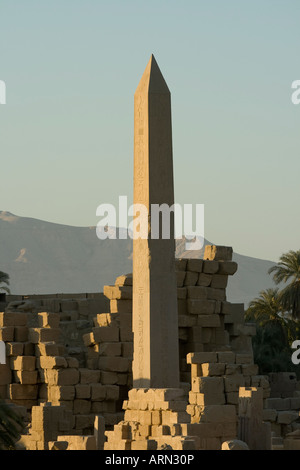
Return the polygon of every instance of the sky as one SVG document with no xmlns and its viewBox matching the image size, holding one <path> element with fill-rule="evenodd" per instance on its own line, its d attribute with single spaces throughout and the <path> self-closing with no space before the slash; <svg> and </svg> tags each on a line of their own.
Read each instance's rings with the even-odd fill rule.
<svg viewBox="0 0 300 470">
<path fill-rule="evenodd" d="M 100 204 L 107 203 L 118 205 L 119 196 L 126 196 L 131 204 L 133 191 L 133 95 L 150 57 L 154 54 L 171 92 L 172 110 L 175 201 L 180 204 L 205 204 L 205 237 L 215 244 L 232 246 L 235 251 L 244 255 L 276 261 L 286 251 L 299 249 L 300 106 L 291 103 L 292 81 L 300 79 L 298 46 L 300 39 L 300 3 L 290 0 L 253 0 L 249 2 L 238 0 L 175 0 L 109 0 L 50 0 L 0 0 L 0 79 L 6 83 L 6 105 L 0 105 L 0 157 L 1 165 L 0 210 L 57 223 L 78 226 L 95 226 L 99 220 L 95 211 Z"/>
</svg>

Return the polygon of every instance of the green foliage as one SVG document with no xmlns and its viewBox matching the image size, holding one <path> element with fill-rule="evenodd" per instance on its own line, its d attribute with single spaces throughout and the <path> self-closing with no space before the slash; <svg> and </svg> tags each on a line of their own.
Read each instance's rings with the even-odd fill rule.
<svg viewBox="0 0 300 470">
<path fill-rule="evenodd" d="M 286 335 L 280 324 L 272 323 L 268 323 L 263 326 L 259 325 L 257 327 L 257 332 L 252 341 L 254 356 L 254 362 L 258 365 L 260 374 L 267 374 L 271 372 L 280 372 L 284 371 L 289 372 L 295 372 L 300 379 L 300 374 L 299 367 L 292 363 L 291 358 L 293 351 L 290 346 L 286 341 Z"/>
<path fill-rule="evenodd" d="M 9 275 L 1 271 L 0 272 L 0 294 L 2 290 L 3 291 L 9 294 L 10 292 L 8 285 L 9 287 Z"/>
<path fill-rule="evenodd" d="M 250 302 L 249 307 L 245 314 L 245 321 L 256 323 L 257 333 L 252 340 L 255 363 L 259 366 L 260 374 L 283 371 L 291 372 L 295 372 L 300 379 L 300 373 L 299 366 L 294 365 L 290 359 L 294 350 L 291 347 L 294 340 L 300 339 L 300 295 L 300 251 L 290 251 L 286 254 L 283 254 L 280 258 L 280 262 L 269 270 L 269 274 L 274 273 L 273 279 L 277 285 L 283 282 L 292 281 L 281 290 L 277 287 L 268 289 L 260 292 L 259 297 Z"/>
<path fill-rule="evenodd" d="M 285 311 L 290 312 L 294 319 L 295 318 L 300 319 L 300 250 L 296 251 L 291 251 L 281 256 L 278 264 L 269 269 L 269 274 L 274 273 L 273 278 L 275 284 L 286 283 L 289 281 L 291 282 L 285 286 L 280 293 L 280 301 L 282 306 Z"/>
<path fill-rule="evenodd" d="M 24 423 L 22 418 L 16 413 L 11 404 L 7 404 L 2 399 L 0 402 L 0 450 L 14 450 L 16 442 L 20 439 L 20 434 L 24 428 Z"/>
</svg>

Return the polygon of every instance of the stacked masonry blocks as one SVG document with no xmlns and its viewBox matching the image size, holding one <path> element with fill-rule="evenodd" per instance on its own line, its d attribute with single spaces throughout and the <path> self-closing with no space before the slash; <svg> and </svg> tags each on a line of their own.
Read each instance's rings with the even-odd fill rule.
<svg viewBox="0 0 300 470">
<path fill-rule="evenodd" d="M 155 450 L 167 445 L 171 446 L 175 450 L 191 450 L 196 448 L 195 442 L 197 438 L 184 436 L 181 431 L 181 423 L 185 424 L 190 422 L 190 417 L 186 411 L 187 401 L 185 393 L 183 389 L 169 389 L 134 389 L 130 390 L 128 400 L 124 401 L 123 405 L 125 412 L 124 420 L 114 426 L 114 430 L 106 432 L 107 441 L 104 445 L 104 450 Z"/>
<path fill-rule="evenodd" d="M 191 366 L 191 390 L 189 393 L 189 404 L 186 411 L 191 415 L 191 423 L 200 423 L 202 434 L 201 448 L 206 449 L 221 449 L 221 446 L 224 441 L 236 438 L 237 430 L 237 422 L 240 387 L 247 387 L 259 385 L 262 389 L 266 397 L 269 393 L 269 385 L 263 376 L 257 375 L 258 371 L 257 365 L 253 364 L 251 355 L 241 354 L 237 354 L 232 351 L 217 351 L 213 352 L 200 352 L 188 354 L 187 361 Z"/>
<path fill-rule="evenodd" d="M 104 416 L 107 431 L 125 418 L 121 407 L 124 401 L 126 420 L 130 418 L 130 423 L 135 412 L 155 412 L 152 424 L 142 424 L 151 428 L 147 444 L 135 443 L 130 446 L 160 445 L 155 434 L 161 432 L 185 442 L 185 446 L 193 446 L 185 436 L 197 436 L 202 439 L 200 448 L 218 447 L 220 438 L 233 435 L 218 423 L 217 442 L 206 441 L 201 430 L 205 424 L 209 436 L 213 437 L 212 430 L 207 429 L 215 424 L 203 422 L 206 413 L 201 413 L 201 423 L 197 425 L 195 416 L 200 416 L 200 407 L 193 414 L 192 407 L 225 406 L 237 406 L 238 386 L 264 386 L 264 397 L 268 398 L 268 383 L 264 376 L 258 376 L 253 361 L 251 338 L 255 333 L 253 326 L 244 324 L 244 308 L 242 304 L 233 304 L 226 301 L 226 288 L 229 276 L 236 272 L 237 264 L 232 261 L 232 249 L 227 247 L 206 247 L 203 260 L 195 259 L 176 259 L 180 361 L 181 381 L 189 386 L 191 370 L 194 379 L 213 378 L 216 384 L 223 382 L 224 390 L 213 397 L 219 404 L 209 404 L 209 380 L 193 381 L 188 410 L 192 418 L 192 425 L 185 421 L 181 423 L 167 421 L 173 413 L 184 413 L 179 416 L 186 416 L 186 410 L 177 409 L 183 406 L 183 400 L 177 400 L 176 409 L 170 409 L 166 399 L 159 409 L 136 410 L 133 398 L 128 401 L 128 392 L 132 386 L 132 375 L 131 368 L 133 353 L 132 314 L 132 274 L 122 275 L 117 278 L 114 286 L 104 286 L 104 294 L 110 305 L 109 313 L 95 313 L 93 326 L 83 337 L 82 349 L 86 357 L 80 363 L 68 355 L 68 349 L 59 344 L 62 338 L 62 325 L 68 324 L 65 320 L 70 308 L 76 310 L 75 302 L 57 300 L 57 307 L 51 304 L 56 313 L 42 312 L 38 314 L 39 327 L 29 328 L 26 322 L 26 314 L 11 312 L 0 317 L 0 339 L 6 342 L 9 364 L 2 367 L 0 378 L 0 394 L 17 403 L 27 405 L 27 409 L 50 401 L 54 407 L 62 404 L 72 415 L 72 428 L 69 435 L 92 434 L 94 417 L 99 414 Z M 232 355 L 216 361 L 206 361 L 196 366 L 202 370 L 195 372 L 194 363 L 188 364 L 185 357 L 190 353 L 214 353 Z M 139 429 L 131 441 L 137 442 L 136 436 L 140 431 L 144 437 L 148 428 Z M 142 422 L 149 422 L 149 415 L 141 413 Z M 151 444 L 152 437 L 156 439 L 156 444 Z M 155 420 L 164 422 L 164 424 L 156 424 Z"/>
<path fill-rule="evenodd" d="M 36 365 L 36 357 L 33 343 L 29 340 L 29 329 L 27 325 L 27 314 L 22 312 L 14 312 L 8 313 L 2 312 L 0 315 L 0 340 L 5 342 L 6 346 L 6 364 L 0 366 L 0 394 L 1 398 L 9 400 L 18 405 L 24 406 L 28 409 L 37 404 L 39 396 L 39 384 L 38 371 Z"/>
<path fill-rule="evenodd" d="M 72 427 L 72 414 L 70 411 L 66 410 L 64 406 L 53 406 L 49 403 L 43 403 L 41 406 L 32 406 L 32 414 L 30 434 L 23 436 L 21 441 L 27 450 L 48 450 L 48 445 L 50 441 L 55 441 L 59 435 L 68 432 Z"/>
<path fill-rule="evenodd" d="M 110 313 L 104 313 L 98 314 L 94 320 L 94 327 L 91 333 L 84 335 L 83 339 L 87 349 L 87 366 L 91 369 L 95 369 L 101 371 L 101 384 L 111 387 L 115 387 L 118 391 L 118 399 L 108 404 L 103 402 L 103 409 L 98 408 L 98 412 L 103 414 L 107 426 L 113 426 L 123 418 L 122 405 L 123 400 L 127 397 L 128 391 L 132 385 L 132 376 L 131 372 L 133 353 L 132 312 L 132 275 L 125 275 L 117 278 L 114 286 L 104 286 L 104 293 L 110 300 Z"/>
</svg>

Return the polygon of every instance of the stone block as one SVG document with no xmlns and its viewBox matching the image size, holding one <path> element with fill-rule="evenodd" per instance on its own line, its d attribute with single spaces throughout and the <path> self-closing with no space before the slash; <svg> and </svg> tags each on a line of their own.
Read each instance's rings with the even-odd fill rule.
<svg viewBox="0 0 300 470">
<path fill-rule="evenodd" d="M 203 264 L 203 273 L 208 274 L 216 274 L 219 268 L 219 264 L 218 261 L 209 261 L 205 260 Z"/>
<path fill-rule="evenodd" d="M 203 268 L 203 260 L 201 259 L 188 259 L 187 264 L 187 271 L 201 273 Z"/>
<path fill-rule="evenodd" d="M 101 371 L 101 382 L 103 385 L 110 384 L 114 385 L 119 383 L 119 378 L 118 373 L 109 371 Z M 124 386 L 125 384 L 126 386 L 127 381 L 126 379 Z"/>
<path fill-rule="evenodd" d="M 229 363 L 234 364 L 236 361 L 236 355 L 234 352 L 230 351 L 219 351 L 218 354 L 218 361 L 222 363 Z"/>
<path fill-rule="evenodd" d="M 267 421 L 276 422 L 277 418 L 277 410 L 275 409 L 264 409 L 263 412 L 263 421 Z"/>
<path fill-rule="evenodd" d="M 249 450 L 248 444 L 243 441 L 236 439 L 232 439 L 234 440 L 228 440 L 223 442 L 222 445 L 221 450 Z"/>
<path fill-rule="evenodd" d="M 76 300 L 61 300 L 61 312 L 65 312 L 74 311 L 78 310 L 78 304 Z"/>
<path fill-rule="evenodd" d="M 108 327 L 96 327 L 92 329 L 94 338 L 95 343 L 110 342 L 119 342 L 119 335 L 120 331 L 118 327 L 110 326 L 106 326 Z"/>
<path fill-rule="evenodd" d="M 131 313 L 132 311 L 132 301 L 130 300 L 111 300 L 110 303 L 110 309 L 111 313 Z"/>
<path fill-rule="evenodd" d="M 97 450 L 102 450 L 104 449 L 105 435 L 105 422 L 104 417 L 100 415 L 96 415 L 95 417 L 94 424 L 94 435 L 96 442 L 96 446 Z"/>
<path fill-rule="evenodd" d="M 234 364 L 228 363 L 226 364 L 225 373 L 227 376 L 239 374 L 242 374 L 242 366 L 239 364 Z M 243 375 L 245 375 L 244 373 Z"/>
<path fill-rule="evenodd" d="M 226 399 L 226 403 L 229 404 L 237 405 L 238 407 L 239 401 L 239 395 L 238 391 L 234 392 L 227 392 L 225 393 Z"/>
<path fill-rule="evenodd" d="M 181 327 L 186 328 L 194 326 L 197 324 L 197 317 L 195 316 L 187 315 L 181 314 L 183 315 L 178 315 L 178 326 Z"/>
<path fill-rule="evenodd" d="M 74 401 L 73 408 L 73 412 L 76 416 L 76 414 L 85 415 L 89 414 L 91 410 L 91 401 L 89 400 L 79 399 L 75 399 Z"/>
<path fill-rule="evenodd" d="M 9 387 L 8 391 L 8 395 L 11 400 L 33 400 L 37 399 L 38 391 L 38 386 L 36 385 L 11 384 L 10 384 Z"/>
<path fill-rule="evenodd" d="M 210 287 L 215 288 L 225 289 L 227 287 L 228 281 L 228 277 L 227 275 L 219 274 L 216 274 L 212 275 L 212 278 L 211 282 Z"/>
<path fill-rule="evenodd" d="M 10 367 L 8 364 L 0 364 L 0 386 L 5 386 L 11 383 L 12 379 L 12 375 Z M 0 393 L 0 398 L 4 398 L 4 393 L 2 397 Z"/>
<path fill-rule="evenodd" d="M 209 405 L 204 407 L 201 411 L 200 422 L 217 423 L 236 423 L 237 419 L 236 414 L 236 409 L 235 405 Z"/>
<path fill-rule="evenodd" d="M 19 383 L 26 385 L 37 384 L 38 382 L 38 374 L 37 370 L 28 371 L 26 370 L 18 370 L 14 372 L 17 378 Z"/>
<path fill-rule="evenodd" d="M 106 386 L 105 386 L 101 384 L 91 384 L 91 400 L 94 401 L 102 401 L 106 399 Z"/>
<path fill-rule="evenodd" d="M 257 375 L 259 371 L 258 365 L 254 364 L 243 364 L 242 367 L 242 371 L 243 375 Z M 299 403 L 300 405 L 300 400 Z"/>
<path fill-rule="evenodd" d="M 183 285 L 186 286 L 194 286 L 196 285 L 198 280 L 198 276 L 199 276 L 197 272 L 190 271 L 186 271 Z"/>
<path fill-rule="evenodd" d="M 79 372 L 78 369 L 71 368 L 68 368 L 64 369 L 46 369 L 45 372 L 45 376 L 46 384 L 47 382 L 50 386 L 57 385 L 74 385 L 78 383 L 80 378 Z"/>
<path fill-rule="evenodd" d="M 11 357 L 10 360 L 10 366 L 12 370 L 22 370 L 31 371 L 35 370 L 36 366 L 36 357 L 34 356 L 18 356 L 16 357 Z"/>
<path fill-rule="evenodd" d="M 278 424 L 283 424 L 288 425 L 295 421 L 299 418 L 299 410 L 298 412 L 294 411 L 278 411 L 277 420 Z"/>
<path fill-rule="evenodd" d="M 211 314 L 215 313 L 216 302 L 213 300 L 200 300 L 188 299 L 187 302 L 187 307 L 188 313 L 193 314 Z"/>
<path fill-rule="evenodd" d="M 177 298 L 180 299 L 186 299 L 187 295 L 187 287 L 178 287 L 177 290 Z"/>
<path fill-rule="evenodd" d="M 0 312 L 0 327 L 17 326 L 26 326 L 27 324 L 27 315 L 26 313 L 16 312 Z"/>
<path fill-rule="evenodd" d="M 75 396 L 75 389 L 74 385 L 69 385 L 57 386 L 53 385 L 49 388 L 48 392 L 49 396 L 49 401 L 54 402 L 65 401 L 74 400 Z"/>
<path fill-rule="evenodd" d="M 94 436 L 78 436 L 74 435 L 68 436 L 62 435 L 64 436 L 58 436 L 57 440 L 60 441 L 66 441 L 68 442 L 68 446 L 67 450 L 96 450 L 96 441 Z"/>
<path fill-rule="evenodd" d="M 3 342 L 10 341 L 14 341 L 14 328 L 15 327 L 11 326 L 0 327 L 0 341 L 5 341 Z"/>
<path fill-rule="evenodd" d="M 56 369 L 67 368 L 68 364 L 66 358 L 61 356 L 40 356 L 39 363 L 40 361 L 40 367 L 44 369 Z"/>
<path fill-rule="evenodd" d="M 28 341 L 28 327 L 26 326 L 15 326 L 14 329 L 14 341 L 17 342 L 23 342 Z"/>
<path fill-rule="evenodd" d="M 232 259 L 233 251 L 232 247 L 222 246 L 210 245 L 206 245 L 205 247 L 203 259 L 206 260 L 214 260 L 231 261 Z"/>
<path fill-rule="evenodd" d="M 222 300 L 220 301 L 226 300 L 226 296 L 225 289 L 209 287 L 205 289 L 207 289 L 207 299 L 210 300 Z"/>
<path fill-rule="evenodd" d="M 253 354 L 241 353 L 236 353 L 236 363 L 245 364 L 253 364 Z"/>
<path fill-rule="evenodd" d="M 189 286 L 185 289 L 187 289 L 187 298 L 190 299 L 207 299 L 208 295 L 208 288 L 201 286 Z"/>
<path fill-rule="evenodd" d="M 35 344 L 35 354 L 38 356 L 59 356 L 59 346 L 54 342 L 45 342 L 41 343 Z"/>
<path fill-rule="evenodd" d="M 187 356 L 187 363 L 190 364 L 199 364 L 211 362 L 213 363 L 218 362 L 218 357 L 216 352 L 197 352 L 195 353 L 189 353 Z"/>
<path fill-rule="evenodd" d="M 76 399 L 89 399 L 91 396 L 91 388 L 90 384 L 79 384 L 75 385 L 75 393 Z"/>
<path fill-rule="evenodd" d="M 128 300 L 132 299 L 132 286 L 109 286 L 105 285 L 103 289 L 103 293 L 108 299 L 113 300 Z"/>
<path fill-rule="evenodd" d="M 56 342 L 59 340 L 60 334 L 60 329 L 58 328 L 29 328 L 29 341 L 36 344 L 42 342 Z"/>
<path fill-rule="evenodd" d="M 120 343 L 122 347 L 122 351 L 121 355 L 124 357 L 128 357 L 128 358 L 132 359 L 133 355 L 133 343 L 131 342 L 124 342 Z"/>
<path fill-rule="evenodd" d="M 175 267 L 176 271 L 186 271 L 187 265 L 187 261 L 189 260 L 181 258 L 183 259 L 176 259 L 175 262 Z"/>
<path fill-rule="evenodd" d="M 244 376 L 240 374 L 235 374 L 237 375 L 234 375 L 227 377 L 224 378 L 225 390 L 227 392 L 236 392 L 238 391 L 240 387 L 244 387 L 245 385 L 245 380 Z"/>
<path fill-rule="evenodd" d="M 220 316 L 217 314 L 199 314 L 197 318 L 197 325 L 198 325 L 204 328 L 217 328 L 221 327 L 221 325 Z"/>
<path fill-rule="evenodd" d="M 290 400 L 290 408 L 293 410 L 300 410 L 300 397 L 291 397 Z"/>
<path fill-rule="evenodd" d="M 185 278 L 186 276 L 186 272 L 184 271 L 178 271 L 177 270 L 176 275 L 177 288 L 183 287 L 184 285 Z"/>
<path fill-rule="evenodd" d="M 197 284 L 198 286 L 202 286 L 206 287 L 210 286 L 212 281 L 213 275 L 211 274 L 204 273 L 200 273 L 198 279 Z"/>
<path fill-rule="evenodd" d="M 19 356 L 23 355 L 24 348 L 24 344 L 21 342 L 7 342 L 6 345 L 6 356 Z"/>
<path fill-rule="evenodd" d="M 115 283 L 116 286 L 132 286 L 133 284 L 133 280 L 131 272 L 130 274 L 127 274 L 119 276 L 116 278 Z"/>
<path fill-rule="evenodd" d="M 99 357 L 98 365 L 100 370 L 118 372 L 128 372 L 131 366 L 131 362 L 127 359 L 129 358 L 117 357 Z"/>
<path fill-rule="evenodd" d="M 210 376 L 219 376 L 224 375 L 225 371 L 225 368 L 226 364 L 224 363 L 204 363 L 201 365 L 202 373 L 203 377 Z"/>
<path fill-rule="evenodd" d="M 39 314 L 38 312 L 38 321 L 39 327 L 44 328 L 59 328 L 60 320 L 60 315 L 57 313 L 40 312 Z"/>
<path fill-rule="evenodd" d="M 221 377 L 211 377 L 205 376 L 207 377 L 200 377 L 192 379 L 192 391 L 205 396 L 200 398 L 202 402 L 204 398 L 206 403 L 199 403 L 197 400 L 197 404 L 200 405 L 225 404 L 224 387 L 224 379 Z"/>
<path fill-rule="evenodd" d="M 99 348 L 99 354 L 105 356 L 121 356 L 122 354 L 122 344 L 119 342 L 108 342 L 106 343 L 100 343 Z"/>
<path fill-rule="evenodd" d="M 156 441 L 151 439 L 146 439 L 148 440 L 132 441 L 131 444 L 131 450 L 156 450 L 157 448 L 157 443 Z"/>
<path fill-rule="evenodd" d="M 81 368 L 79 369 L 80 377 L 80 383 L 83 384 L 96 384 L 100 382 L 100 371 L 98 370 L 93 370 L 85 368 Z"/>
<path fill-rule="evenodd" d="M 232 261 L 224 261 L 220 260 L 219 263 L 219 269 L 218 274 L 225 275 L 234 275 L 236 272 L 238 268 L 238 266 L 236 262 Z"/>
</svg>

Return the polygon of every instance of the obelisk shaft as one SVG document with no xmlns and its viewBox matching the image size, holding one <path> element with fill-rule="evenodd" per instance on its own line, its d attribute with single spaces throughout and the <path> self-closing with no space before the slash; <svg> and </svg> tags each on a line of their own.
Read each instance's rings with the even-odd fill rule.
<svg viewBox="0 0 300 470">
<path fill-rule="evenodd" d="M 178 318 L 177 309 L 177 293 L 175 267 L 174 221 L 171 217 L 170 239 L 151 239 L 152 204 L 166 204 L 170 207 L 174 202 L 171 113 L 171 99 L 169 90 L 153 55 L 145 70 L 134 97 L 134 204 L 143 204 L 149 210 L 148 239 L 133 239 L 133 331 L 134 335 L 133 388 L 179 388 Z"/>
</svg>

